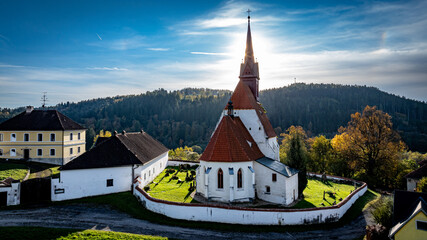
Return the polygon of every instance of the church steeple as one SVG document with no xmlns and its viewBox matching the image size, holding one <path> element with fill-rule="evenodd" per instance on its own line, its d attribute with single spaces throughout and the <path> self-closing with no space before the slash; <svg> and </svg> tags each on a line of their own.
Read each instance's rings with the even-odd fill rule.
<svg viewBox="0 0 427 240">
<path fill-rule="evenodd" d="M 252 42 L 251 32 L 250 25 L 250 11 L 248 8 L 248 26 L 246 44 L 245 56 L 244 61 L 241 65 L 240 70 L 240 74 L 239 78 L 246 84 L 249 86 L 256 99 L 257 100 L 258 100 L 259 92 L 258 88 L 259 82 L 259 71 L 258 64 L 255 60 Z"/>
</svg>

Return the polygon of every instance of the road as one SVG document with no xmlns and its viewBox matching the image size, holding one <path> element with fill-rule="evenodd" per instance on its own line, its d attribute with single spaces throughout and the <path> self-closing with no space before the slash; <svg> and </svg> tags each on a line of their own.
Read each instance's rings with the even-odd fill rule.
<svg viewBox="0 0 427 240">
<path fill-rule="evenodd" d="M 283 233 L 271 232 L 260 233 L 240 232 L 217 231 L 193 228 L 186 228 L 163 225 L 143 220 L 133 218 L 127 214 L 114 210 L 107 206 L 103 206 L 82 204 L 72 204 L 70 205 L 53 206 L 30 209 L 8 210 L 0 210 L 0 226 L 32 226 L 83 229 L 88 229 L 107 230 L 140 234 L 154 235 L 178 239 L 216 239 L 318 239 L 351 240 L 364 234 L 366 223 L 372 224 L 372 220 L 368 210 L 350 223 L 337 229 L 311 230 L 309 225 L 306 232 L 287 232 Z"/>
</svg>

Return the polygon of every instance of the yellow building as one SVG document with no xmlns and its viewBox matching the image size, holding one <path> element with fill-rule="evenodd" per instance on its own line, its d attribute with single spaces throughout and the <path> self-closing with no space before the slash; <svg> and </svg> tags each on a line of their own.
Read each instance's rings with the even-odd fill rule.
<svg viewBox="0 0 427 240">
<path fill-rule="evenodd" d="M 391 239 L 400 240 L 416 240 L 427 239 L 427 203 L 420 197 L 417 204 L 415 208 L 409 217 L 395 225 L 391 230 L 389 236 Z"/>
<path fill-rule="evenodd" d="M 34 110 L 33 106 L 28 106 L 26 111 L 0 124 L 0 158 L 7 159 L 16 159 L 53 164 L 58 165 L 63 165 L 85 152 L 85 145 L 86 129 L 63 114 L 55 110 Z"/>
</svg>

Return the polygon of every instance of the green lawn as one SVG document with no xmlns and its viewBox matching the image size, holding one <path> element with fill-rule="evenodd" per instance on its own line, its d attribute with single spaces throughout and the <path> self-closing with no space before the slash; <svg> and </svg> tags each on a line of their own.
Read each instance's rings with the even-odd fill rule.
<svg viewBox="0 0 427 240">
<path fill-rule="evenodd" d="M 10 177 L 14 178 L 16 180 L 20 180 L 24 179 L 28 171 L 28 167 L 26 165 L 22 164 L 12 163 L 8 163 L 0 162 L 0 181 Z"/>
<path fill-rule="evenodd" d="M 345 199 L 349 195 L 352 190 L 354 190 L 354 186 L 340 183 L 335 183 L 331 181 L 324 183 L 322 181 L 314 179 L 308 179 L 308 183 L 306 188 L 303 193 L 305 198 L 292 207 L 296 209 L 301 208 L 308 208 L 317 207 L 332 206 L 334 202 L 337 204 L 340 202 L 340 199 Z M 323 194 L 325 190 L 325 199 L 323 199 Z M 336 193 L 331 195 L 326 192 Z"/>
<path fill-rule="evenodd" d="M 18 240 L 25 239 L 43 239 L 47 240 L 56 239 L 64 240 L 73 239 L 115 239 L 126 240 L 130 239 L 141 240 L 149 240 L 168 239 L 162 237 L 145 235 L 133 234 L 117 232 L 108 231 L 90 230 L 81 230 L 69 229 L 53 228 L 31 227 L 0 227 L 0 233 L 1 239 L 14 239 Z"/>
<path fill-rule="evenodd" d="M 58 177 L 59 177 L 59 166 L 57 167 L 53 167 L 47 166 L 45 167 L 50 167 L 43 170 L 39 171 L 32 169 L 31 168 L 31 173 L 29 177 L 29 179 L 36 178 L 41 178 L 48 177 L 52 175 L 53 178 Z"/>
<path fill-rule="evenodd" d="M 196 201 L 190 196 L 191 192 L 189 191 L 190 185 L 194 181 L 185 181 L 187 173 L 190 174 L 191 170 L 185 170 L 179 171 L 177 175 L 178 179 L 172 179 L 174 173 L 169 174 L 169 176 L 165 176 L 168 169 L 174 169 L 176 173 L 179 168 L 173 168 L 169 167 L 163 171 L 150 185 L 150 190 L 148 191 L 149 195 L 155 198 L 170 201 L 179 202 L 183 202 L 190 203 Z"/>
</svg>

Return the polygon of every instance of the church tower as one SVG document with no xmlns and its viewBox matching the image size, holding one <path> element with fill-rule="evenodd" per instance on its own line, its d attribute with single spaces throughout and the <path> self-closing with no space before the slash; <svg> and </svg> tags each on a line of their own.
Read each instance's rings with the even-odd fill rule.
<svg viewBox="0 0 427 240">
<path fill-rule="evenodd" d="M 241 81 L 248 85 L 256 100 L 258 101 L 259 95 L 259 69 L 258 64 L 255 60 L 252 43 L 251 31 L 250 26 L 250 16 L 248 16 L 248 25 L 246 45 L 245 56 L 244 60 L 240 67 L 240 73 L 239 77 Z M 250 13 L 249 9 L 247 13 Z"/>
</svg>

